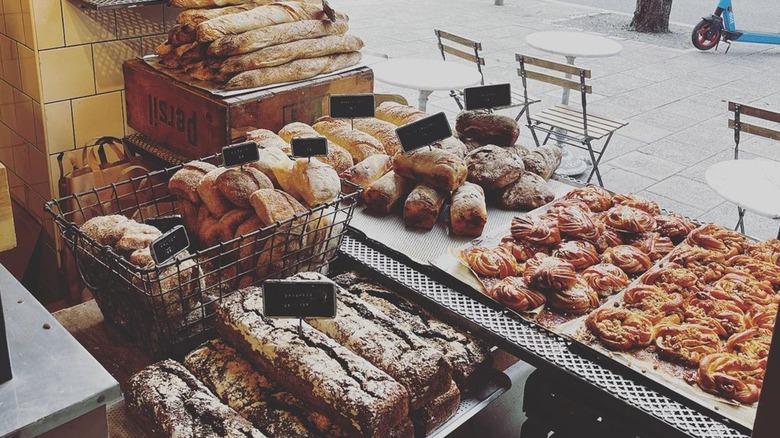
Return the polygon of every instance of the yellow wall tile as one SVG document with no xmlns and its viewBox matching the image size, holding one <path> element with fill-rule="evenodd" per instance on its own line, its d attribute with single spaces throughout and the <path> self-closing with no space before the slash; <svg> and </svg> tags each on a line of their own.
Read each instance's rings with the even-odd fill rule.
<svg viewBox="0 0 780 438">
<path fill-rule="evenodd" d="M 12 104 L 14 101 L 13 87 L 9 84 L 4 81 L 0 80 L 0 105 L 5 104 Z"/>
<path fill-rule="evenodd" d="M 18 44 L 14 41 L 3 36 L 4 37 L 0 37 L 0 59 L 2 59 L 3 80 L 7 82 L 18 89 L 22 89 L 18 48 Z"/>
<path fill-rule="evenodd" d="M 36 140 L 35 145 L 41 152 L 46 152 L 45 133 L 45 129 L 43 117 L 43 109 L 42 105 L 35 101 L 33 101 L 33 113 L 35 128 L 35 132 Z"/>
<path fill-rule="evenodd" d="M 8 169 L 14 168 L 13 150 L 10 146 L 6 148 L 0 148 L 0 162 L 4 164 Z"/>
<path fill-rule="evenodd" d="M 53 49 L 39 52 L 41 71 L 41 79 L 43 91 L 43 102 L 49 102 L 74 98 L 94 94 L 95 90 L 92 51 L 90 45 Z"/>
<path fill-rule="evenodd" d="M 101 93 L 120 90 L 124 88 L 122 64 L 125 60 L 134 58 L 140 55 L 141 51 L 141 40 L 139 38 L 94 44 L 93 48 L 95 67 L 96 92 Z"/>
<path fill-rule="evenodd" d="M 35 42 L 35 33 L 32 14 L 30 11 L 22 13 L 22 17 L 25 39 L 24 44 L 31 48 L 36 47 Z M 30 1 L 26 0 L 24 1 Z"/>
<path fill-rule="evenodd" d="M 35 52 L 22 44 L 18 45 L 18 49 L 22 87 L 22 91 L 29 96 L 40 102 L 41 98 L 39 79 L 39 67 L 36 61 Z"/>
<path fill-rule="evenodd" d="M 16 41 L 24 43 L 26 41 L 24 31 L 24 27 L 22 13 L 20 12 L 18 13 L 6 13 L 5 16 L 6 34 L 11 38 Z"/>
<path fill-rule="evenodd" d="M 33 111 L 33 101 L 29 97 L 14 89 L 15 97 L 15 113 L 17 126 L 15 131 L 27 141 L 34 144 L 36 140 L 35 133 L 35 125 Z"/>
<path fill-rule="evenodd" d="M 28 144 L 28 148 L 29 154 L 31 175 L 30 178 L 30 184 L 35 186 L 34 189 L 42 195 L 48 195 L 49 190 L 48 185 L 49 172 L 48 169 L 48 161 L 46 155 L 40 151 L 31 144 Z M 46 187 L 43 189 L 36 186 L 42 184 Z"/>
<path fill-rule="evenodd" d="M 16 13 L 22 13 L 22 0 L 2 0 L 3 8 L 3 12 L 7 14 Z"/>
<path fill-rule="evenodd" d="M 30 174 L 30 163 L 28 147 L 26 143 L 22 142 L 21 144 L 13 147 L 14 163 L 14 170 L 25 182 L 29 182 Z"/>
<path fill-rule="evenodd" d="M 46 201 L 41 195 L 37 193 L 33 190 L 27 190 L 27 209 L 39 222 L 43 221 L 44 214 L 44 210 L 43 208 Z"/>
<path fill-rule="evenodd" d="M 163 13 L 163 6 L 161 5 L 123 9 L 117 10 L 116 16 L 117 24 L 117 37 L 122 38 L 146 36 L 165 32 Z"/>
<path fill-rule="evenodd" d="M 63 22 L 62 13 L 62 8 L 60 2 L 56 0 L 33 0 L 33 12 L 37 34 L 37 48 L 40 50 L 64 46 L 65 40 L 63 26 L 57 24 Z"/>
<path fill-rule="evenodd" d="M 167 35 L 163 34 L 154 36 L 142 38 L 141 54 L 144 55 L 154 54 L 157 47 L 162 44 L 167 40 Z"/>
<path fill-rule="evenodd" d="M 73 118 L 71 108 L 71 101 L 60 102 L 44 105 L 44 122 L 49 154 L 75 149 L 75 145 L 73 125 Z"/>
<path fill-rule="evenodd" d="M 86 11 L 81 9 L 68 0 L 60 0 L 62 7 L 65 39 L 66 45 L 73 45 L 90 43 L 110 40 L 116 38 L 116 20 L 115 11 L 111 10 L 107 11 Z"/>
<path fill-rule="evenodd" d="M 73 101 L 73 115 L 76 147 L 82 147 L 94 138 L 109 135 L 119 137 L 124 137 L 124 122 L 121 95 L 120 91 L 106 94 L 79 99 Z"/>
</svg>

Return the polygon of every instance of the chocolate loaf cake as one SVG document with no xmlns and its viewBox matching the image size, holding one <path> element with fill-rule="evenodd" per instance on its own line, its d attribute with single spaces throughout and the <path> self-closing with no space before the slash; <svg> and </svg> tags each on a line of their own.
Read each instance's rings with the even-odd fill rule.
<svg viewBox="0 0 780 438">
<path fill-rule="evenodd" d="M 442 352 L 451 365 L 453 378 L 462 392 L 467 392 L 473 378 L 481 370 L 489 366 L 491 357 L 488 346 L 477 339 L 437 319 L 420 306 L 381 286 L 372 282 L 366 277 L 353 271 L 335 276 L 334 281 L 351 293 L 372 304 L 397 323 Z"/>
<path fill-rule="evenodd" d="M 149 366 L 132 377 L 129 382 L 129 389 L 126 394 L 127 406 L 136 417 L 150 436 L 162 438 L 176 437 L 181 438 L 261 438 L 265 436 L 231 408 L 221 403 L 208 389 L 180 364 L 172 360 L 166 360 Z"/>
<path fill-rule="evenodd" d="M 460 406 L 461 396 L 457 386 L 454 381 L 450 381 L 450 385 L 447 391 L 422 408 L 412 412 L 410 415 L 418 436 L 426 436 L 441 426 L 455 414 Z"/>
<path fill-rule="evenodd" d="M 263 317 L 262 289 L 251 287 L 239 291 L 220 303 L 216 313 L 216 329 L 255 366 L 272 380 L 336 422 L 347 433 L 360 437 L 383 437 L 388 435 L 389 431 L 407 418 L 409 397 L 405 388 L 385 373 L 354 353 L 304 322 L 300 328 L 295 320 L 269 319 Z"/>
</svg>

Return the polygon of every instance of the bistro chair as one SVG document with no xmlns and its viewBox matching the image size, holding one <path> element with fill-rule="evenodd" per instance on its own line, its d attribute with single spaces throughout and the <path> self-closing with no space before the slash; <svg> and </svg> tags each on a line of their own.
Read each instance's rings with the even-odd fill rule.
<svg viewBox="0 0 780 438">
<path fill-rule="evenodd" d="M 546 133 L 542 144 L 546 144 L 553 133 L 559 142 L 588 151 L 593 166 L 586 182 L 590 182 L 595 173 L 599 185 L 603 187 L 603 181 L 598 166 L 615 131 L 627 125 L 628 123 L 590 114 L 587 110 L 587 95 L 592 93 L 592 87 L 585 82 L 591 78 L 591 72 L 569 64 L 565 64 L 516 53 L 516 58 L 519 63 L 518 73 L 522 80 L 524 98 L 528 103 L 528 79 L 560 86 L 567 90 L 575 90 L 581 92 L 581 106 L 572 106 L 561 104 L 532 115 L 529 109 L 526 113 L 527 123 L 537 147 L 541 145 L 536 131 Z M 605 139 L 603 146 L 599 149 L 594 149 L 593 142 Z M 536 70 L 528 70 L 529 66 Z M 566 77 L 560 77 L 562 73 Z"/>
<path fill-rule="evenodd" d="M 714 164 L 706 170 L 705 179 L 712 189 L 728 201 L 736 205 L 738 210 L 738 220 L 735 228 L 744 234 L 744 213 L 749 212 L 776 220 L 780 220 L 780 162 L 761 158 L 739 160 L 739 148 L 743 132 L 773 140 L 780 141 L 780 130 L 759 125 L 758 123 L 769 124 L 780 123 L 780 113 L 729 101 L 728 111 L 734 114 L 729 117 L 728 126 L 734 130 L 734 159 Z M 780 229 L 777 237 L 780 239 Z"/>
<path fill-rule="evenodd" d="M 447 61 L 447 54 L 475 63 L 481 78 L 481 85 L 485 85 L 485 79 L 483 69 L 485 65 L 485 58 L 481 55 L 482 47 L 481 43 L 467 38 L 437 29 L 433 29 L 438 40 L 438 46 L 443 60 Z M 528 105 L 541 101 L 537 99 L 532 99 L 524 100 L 522 95 L 513 91 L 513 104 L 509 107 L 522 107 L 521 111 L 516 115 L 515 120 L 518 121 L 526 110 Z M 461 110 L 464 108 L 464 99 L 462 90 L 450 90 L 450 96 L 454 99 Z"/>
</svg>

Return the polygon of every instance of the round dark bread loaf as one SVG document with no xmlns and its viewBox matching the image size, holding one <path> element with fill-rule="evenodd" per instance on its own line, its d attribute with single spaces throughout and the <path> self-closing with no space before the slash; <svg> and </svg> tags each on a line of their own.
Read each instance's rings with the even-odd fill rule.
<svg viewBox="0 0 780 438">
<path fill-rule="evenodd" d="M 510 117 L 492 114 L 484 110 L 476 110 L 474 111 L 463 111 L 459 113 L 456 119 L 456 132 L 458 137 L 462 140 L 470 139 L 485 145 L 491 144 L 503 147 L 510 147 L 514 145 L 519 135 L 519 127 L 516 121 Z"/>
<path fill-rule="evenodd" d="M 529 211 L 544 205 L 552 201 L 556 197 L 545 180 L 541 177 L 531 172 L 524 172 L 520 179 L 509 185 L 499 192 L 498 202 L 501 207 L 507 209 Z"/>
<path fill-rule="evenodd" d="M 486 190 L 497 189 L 502 188 L 518 180 L 521 176 L 524 170 L 523 162 L 515 155 L 500 147 L 493 145 L 487 145 L 472 151 L 466 155 L 465 160 L 468 170 L 468 181 L 479 185 Z"/>
</svg>

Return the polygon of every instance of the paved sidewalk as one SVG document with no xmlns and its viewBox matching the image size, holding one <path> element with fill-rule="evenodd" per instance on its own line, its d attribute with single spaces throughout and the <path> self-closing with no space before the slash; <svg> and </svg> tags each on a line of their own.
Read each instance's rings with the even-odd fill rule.
<svg viewBox="0 0 780 438">
<path fill-rule="evenodd" d="M 777 111 L 780 107 L 780 47 L 735 43 L 727 55 L 723 46 L 718 52 L 700 52 L 694 49 L 678 50 L 627 40 L 620 40 L 625 50 L 616 57 L 592 60 L 578 59 L 577 64 L 592 69 L 594 94 L 590 96 L 589 110 L 630 122 L 613 139 L 600 166 L 607 188 L 619 192 L 634 192 L 655 200 L 663 207 L 703 220 L 733 226 L 736 221 L 736 207 L 727 203 L 709 188 L 704 180 L 704 171 L 712 163 L 733 158 L 733 132 L 727 128 L 727 100 L 734 100 Z M 506 0 L 504 6 L 495 6 L 492 0 L 425 0 L 388 2 L 384 0 L 330 0 L 333 6 L 350 14 L 351 31 L 366 40 L 366 50 L 398 57 L 440 58 L 433 29 L 438 28 L 481 41 L 486 59 L 485 77 L 490 83 L 510 82 L 515 90 L 522 91 L 514 59 L 515 52 L 554 58 L 525 45 L 525 37 L 535 31 L 565 28 L 565 19 L 600 12 L 592 8 L 541 0 Z M 780 160 L 780 143 L 745 134 L 741 149 L 742 158 L 762 157 Z M 748 214 L 746 220 L 747 233 L 760 238 L 775 237 L 780 223 Z M 531 108 L 536 110 L 560 102 L 560 88 L 532 82 L 531 93 L 544 101 Z M 429 101 L 428 112 L 445 111 L 453 120 L 458 108 L 446 92 L 434 92 Z M 414 105 L 417 101 L 417 92 L 388 86 L 377 82 L 376 91 L 402 94 Z M 527 129 L 522 127 L 521 142 L 533 145 Z"/>
</svg>

